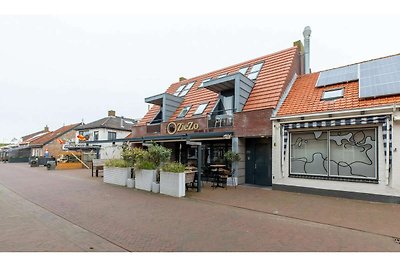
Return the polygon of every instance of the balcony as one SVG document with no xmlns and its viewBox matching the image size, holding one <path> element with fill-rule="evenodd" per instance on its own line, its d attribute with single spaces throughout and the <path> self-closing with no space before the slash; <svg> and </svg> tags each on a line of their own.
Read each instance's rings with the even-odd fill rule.
<svg viewBox="0 0 400 267">
<path fill-rule="evenodd" d="M 215 111 L 211 113 L 208 114 L 208 128 L 219 128 L 232 127 L 233 125 L 233 120 L 234 116 L 233 114 L 233 110 L 222 110 L 218 111 Z"/>
</svg>

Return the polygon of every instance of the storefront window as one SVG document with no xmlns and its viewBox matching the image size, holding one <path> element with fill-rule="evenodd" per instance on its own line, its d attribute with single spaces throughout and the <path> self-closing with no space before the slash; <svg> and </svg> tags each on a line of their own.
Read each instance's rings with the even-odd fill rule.
<svg viewBox="0 0 400 267">
<path fill-rule="evenodd" d="M 375 129 L 359 129 L 361 130 L 321 131 L 317 131 L 297 133 L 291 133 L 290 158 L 290 173 L 296 175 L 304 175 L 323 176 L 345 178 L 357 178 L 376 179 L 377 175 L 376 150 L 376 133 Z"/>
</svg>

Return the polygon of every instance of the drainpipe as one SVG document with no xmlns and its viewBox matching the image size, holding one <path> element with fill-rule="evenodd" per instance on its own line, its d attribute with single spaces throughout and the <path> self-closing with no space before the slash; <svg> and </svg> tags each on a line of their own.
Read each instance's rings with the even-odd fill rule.
<svg viewBox="0 0 400 267">
<path fill-rule="evenodd" d="M 310 44 L 311 28 L 308 26 L 307 25 L 304 29 L 303 33 L 304 39 L 304 62 L 305 74 L 309 74 L 310 72 Z"/>
</svg>

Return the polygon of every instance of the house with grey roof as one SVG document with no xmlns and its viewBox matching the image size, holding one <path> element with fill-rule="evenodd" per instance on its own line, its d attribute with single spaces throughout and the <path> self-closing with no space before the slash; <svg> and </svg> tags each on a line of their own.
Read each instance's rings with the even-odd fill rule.
<svg viewBox="0 0 400 267">
<path fill-rule="evenodd" d="M 135 119 L 123 117 L 124 116 L 116 116 L 116 112 L 110 109 L 106 117 L 100 119 L 80 126 L 75 129 L 77 134 L 76 143 L 90 143 L 90 145 L 100 145 L 100 158 L 105 159 L 114 158 L 118 158 L 119 156 L 120 145 L 118 140 L 126 138 L 132 131 L 132 127 L 138 122 Z"/>
</svg>

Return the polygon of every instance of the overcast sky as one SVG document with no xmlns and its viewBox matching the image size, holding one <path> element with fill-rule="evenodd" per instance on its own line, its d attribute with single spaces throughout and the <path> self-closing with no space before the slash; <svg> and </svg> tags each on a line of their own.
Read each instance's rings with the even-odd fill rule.
<svg viewBox="0 0 400 267">
<path fill-rule="evenodd" d="M 117 115 L 140 119 L 148 109 L 143 98 L 161 93 L 181 76 L 188 78 L 267 54 L 291 47 L 294 41 L 303 39 L 302 31 L 308 24 L 311 28 L 311 69 L 316 71 L 392 54 L 400 53 L 399 15 L 320 15 L 316 12 L 308 15 L 235 14 L 191 15 L 176 14 L 94 15 L 73 16 L 69 15 L 0 15 L 0 142 L 8 142 L 14 137 L 18 138 L 29 133 L 40 130 L 47 124 L 53 131 L 65 124 L 88 122 L 104 117 L 109 109 L 116 110 Z"/>
</svg>

